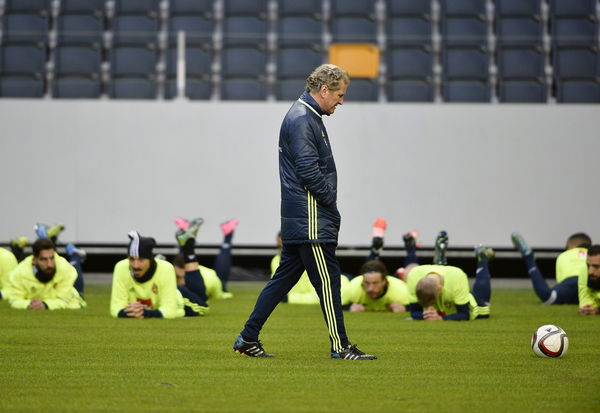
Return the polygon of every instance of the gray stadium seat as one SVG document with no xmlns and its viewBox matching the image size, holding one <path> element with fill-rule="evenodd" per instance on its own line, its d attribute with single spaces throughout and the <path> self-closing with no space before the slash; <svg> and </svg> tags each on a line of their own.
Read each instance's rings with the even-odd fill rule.
<svg viewBox="0 0 600 413">
<path fill-rule="evenodd" d="M 440 0 L 441 11 L 442 15 L 449 16 L 481 16 L 485 15 L 486 11 L 486 0 Z"/>
<path fill-rule="evenodd" d="M 62 46 L 55 49 L 54 58 L 54 71 L 56 75 L 83 75 L 90 76 L 94 75 L 99 77 L 101 72 L 102 54 L 101 50 L 97 48 L 82 46 Z"/>
<path fill-rule="evenodd" d="M 174 16 L 168 19 L 169 44 L 173 46 L 177 43 L 178 32 L 183 30 L 186 34 L 186 46 L 203 46 L 212 47 L 213 35 L 213 22 L 211 19 L 200 16 L 194 16 L 182 15 L 180 16 Z"/>
<path fill-rule="evenodd" d="M 5 0 L 4 9 L 4 14 L 21 13 L 36 13 L 45 16 L 49 16 L 51 9 L 51 0 Z"/>
<path fill-rule="evenodd" d="M 441 31 L 442 29 L 442 42 L 447 47 L 487 47 L 487 22 L 475 17 L 455 17 L 442 19 Z"/>
<path fill-rule="evenodd" d="M 375 8 L 375 2 L 371 0 L 331 0 L 331 12 L 333 17 L 346 16 L 355 16 L 368 17 L 372 19 L 374 18 Z"/>
<path fill-rule="evenodd" d="M 158 39 L 159 21 L 154 17 L 135 15 L 115 16 L 112 22 L 113 38 L 113 44 L 118 45 L 131 45 L 142 46 L 157 45 Z"/>
<path fill-rule="evenodd" d="M 498 73 L 500 78 L 517 78 L 521 79 L 526 78 L 537 78 L 545 76 L 545 57 L 543 53 L 534 49 L 518 49 L 499 49 L 497 53 L 497 57 Z"/>
<path fill-rule="evenodd" d="M 41 98 L 44 94 L 44 79 L 39 76 L 6 76 L 2 75 L 0 78 L 0 97 L 29 98 Z"/>
<path fill-rule="evenodd" d="M 48 44 L 49 21 L 47 16 L 38 14 L 10 14 L 3 17 L 2 33 L 3 33 L 2 39 L 3 43 L 39 43 Z"/>
<path fill-rule="evenodd" d="M 188 99 L 193 100 L 207 100 L 211 98 L 212 92 L 212 84 L 210 80 L 193 78 L 188 78 L 186 81 L 186 85 L 185 94 Z M 173 99 L 177 97 L 177 83 L 175 79 L 168 79 L 165 86 L 165 99 Z"/>
<path fill-rule="evenodd" d="M 495 8 L 496 16 L 504 17 L 511 16 L 528 16 L 532 17 L 535 16 L 539 17 L 541 14 L 541 0 L 495 0 Z"/>
<path fill-rule="evenodd" d="M 275 96 L 277 100 L 282 101 L 292 101 L 298 99 L 303 92 L 305 87 L 306 83 L 305 79 L 285 79 L 277 81 L 275 87 Z"/>
<path fill-rule="evenodd" d="M 582 17 L 589 16 L 595 16 L 596 12 L 596 0 L 550 0 L 550 16 L 578 16 Z"/>
<path fill-rule="evenodd" d="M 100 80 L 97 78 L 68 76 L 70 77 L 59 77 L 54 79 L 52 90 L 53 90 L 53 98 L 82 99 L 96 99 L 100 97 L 102 88 Z"/>
<path fill-rule="evenodd" d="M 268 11 L 267 4 L 267 0 L 224 0 L 224 4 L 223 4 L 225 16 L 260 16 L 266 19 L 267 11 Z"/>
<path fill-rule="evenodd" d="M 278 20 L 277 27 L 277 38 L 279 47 L 311 47 L 317 49 L 322 48 L 322 21 L 309 17 L 282 17 Z"/>
<path fill-rule="evenodd" d="M 387 76 L 392 79 L 403 78 L 427 78 L 433 76 L 433 56 L 431 52 L 424 49 L 392 49 L 387 51 Z"/>
<path fill-rule="evenodd" d="M 374 102 L 378 100 L 379 92 L 379 86 L 376 80 L 371 79 L 357 78 L 353 78 L 351 82 L 351 87 L 349 87 L 347 91 L 346 96 L 349 102 Z"/>
<path fill-rule="evenodd" d="M 400 80 L 392 81 L 387 83 L 387 100 L 391 102 L 434 102 L 434 87 L 432 83 L 425 80 L 415 80 L 407 79 L 405 80 Z"/>
<path fill-rule="evenodd" d="M 599 61 L 599 52 L 588 49 L 564 49 L 555 51 L 553 58 L 554 73 L 556 78 L 561 79 L 592 79 L 600 76 Z"/>
<path fill-rule="evenodd" d="M 444 82 L 443 87 L 443 99 L 445 102 L 466 103 L 486 103 L 490 102 L 491 96 L 490 86 L 488 82 L 475 81 L 471 80 L 449 80 Z"/>
<path fill-rule="evenodd" d="M 323 53 L 312 50 L 313 49 L 299 48 L 292 48 L 288 49 L 282 49 L 278 51 L 276 56 L 277 66 L 277 76 L 279 79 L 288 78 L 299 78 L 306 79 L 315 68 L 323 63 Z"/>
<path fill-rule="evenodd" d="M 4 74 L 23 75 L 34 75 L 42 77 L 46 72 L 46 49 L 33 45 L 5 45 L 0 48 L 0 73 Z"/>
<path fill-rule="evenodd" d="M 222 51 L 222 76 L 227 77 L 241 77 L 246 78 L 250 77 L 255 78 L 266 75 L 267 56 L 266 52 L 253 48 L 227 48 Z"/>
<path fill-rule="evenodd" d="M 560 103 L 600 103 L 600 84 L 596 81 L 566 81 L 557 83 L 557 101 Z"/>
<path fill-rule="evenodd" d="M 244 17 L 228 17 L 223 20 L 223 44 L 225 47 L 238 46 L 245 46 L 261 48 L 266 48 L 267 40 L 267 34 L 268 24 L 266 20 L 258 17 Z"/>
<path fill-rule="evenodd" d="M 214 13 L 214 0 L 169 0 L 169 12 L 171 16 L 176 15 L 192 15 L 204 17 L 209 19 L 213 17 Z"/>
<path fill-rule="evenodd" d="M 156 75 L 157 53 L 154 49 L 131 47 L 115 47 L 110 52 L 110 68 L 111 76 L 115 77 L 124 76 L 136 76 L 151 77 Z"/>
<path fill-rule="evenodd" d="M 541 20 L 524 17 L 506 17 L 497 19 L 496 24 L 497 45 L 501 47 L 542 47 L 543 39 L 543 23 Z"/>
<path fill-rule="evenodd" d="M 312 17 L 318 19 L 322 18 L 322 4 L 321 0 L 304 0 L 300 1 L 296 0 L 278 0 L 278 12 L 281 17 L 292 16 L 301 16 Z"/>
<path fill-rule="evenodd" d="M 103 16 L 105 12 L 105 0 L 60 0 L 60 14 L 83 14 L 94 15 L 98 17 Z"/>
<path fill-rule="evenodd" d="M 221 84 L 221 100 L 265 100 L 267 96 L 267 87 L 264 82 L 256 79 L 226 79 Z"/>
<path fill-rule="evenodd" d="M 551 33 L 553 46 L 558 47 L 597 47 L 598 43 L 598 22 L 594 20 L 590 20 L 586 18 L 562 18 L 558 19 L 554 19 L 551 24 Z"/>
<path fill-rule="evenodd" d="M 503 103 L 546 103 L 547 99 L 547 88 L 545 83 L 533 80 L 508 80 L 508 81 L 499 81 L 499 94 L 498 92 L 499 101 Z"/>
<path fill-rule="evenodd" d="M 339 17 L 332 20 L 332 36 L 334 42 L 371 43 L 377 43 L 377 26 L 375 21 L 368 18 L 356 17 Z"/>
<path fill-rule="evenodd" d="M 386 15 L 391 17 L 412 16 L 429 16 L 431 13 L 431 1 L 425 0 L 421 0 L 417 1 L 413 0 L 386 0 Z"/>
<path fill-rule="evenodd" d="M 99 47 L 103 44 L 104 21 L 103 18 L 92 15 L 60 15 L 57 21 L 57 35 L 59 44 L 93 44 Z"/>
<path fill-rule="evenodd" d="M 487 53 L 477 49 L 448 49 L 443 52 L 442 57 L 442 67 L 444 79 L 470 79 L 485 80 L 489 78 L 489 57 Z"/>
<path fill-rule="evenodd" d="M 392 48 L 397 47 L 431 47 L 432 39 L 432 24 L 430 20 L 420 17 L 396 17 L 387 19 L 386 28 L 386 38 L 388 47 Z"/>
<path fill-rule="evenodd" d="M 108 88 L 110 99 L 157 99 L 157 90 L 158 92 L 156 81 L 145 78 L 120 78 L 116 79 L 112 79 Z"/>
<path fill-rule="evenodd" d="M 202 48 L 196 48 L 188 47 L 185 49 L 186 73 L 186 77 L 196 77 L 201 78 L 206 77 L 210 78 L 212 71 L 212 53 L 209 51 Z M 169 48 L 166 53 L 166 73 L 167 77 L 175 77 L 177 74 L 177 58 L 178 52 L 176 48 Z"/>
<path fill-rule="evenodd" d="M 155 18 L 158 17 L 159 11 L 159 0 L 115 0 L 114 10 L 117 15 L 128 14 L 140 15 L 144 15 Z"/>
</svg>

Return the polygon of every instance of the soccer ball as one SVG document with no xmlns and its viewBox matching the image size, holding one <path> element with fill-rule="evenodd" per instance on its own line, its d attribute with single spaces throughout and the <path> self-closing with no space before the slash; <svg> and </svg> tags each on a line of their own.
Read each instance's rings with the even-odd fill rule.
<svg viewBox="0 0 600 413">
<path fill-rule="evenodd" d="M 531 341 L 532 350 L 536 355 L 541 357 L 556 358 L 563 356 L 567 351 L 569 342 L 566 333 L 560 327 L 550 324 L 539 327 L 533 335 Z"/>
</svg>

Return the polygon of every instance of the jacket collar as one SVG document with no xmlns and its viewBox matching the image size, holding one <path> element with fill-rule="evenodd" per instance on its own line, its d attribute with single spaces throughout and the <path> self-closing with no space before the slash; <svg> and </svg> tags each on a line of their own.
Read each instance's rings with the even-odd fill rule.
<svg viewBox="0 0 600 413">
<path fill-rule="evenodd" d="M 311 107 L 319 116 L 328 115 L 328 113 L 323 110 L 314 99 L 310 94 L 309 92 L 304 91 L 300 97 L 299 100 L 305 103 Z"/>
</svg>

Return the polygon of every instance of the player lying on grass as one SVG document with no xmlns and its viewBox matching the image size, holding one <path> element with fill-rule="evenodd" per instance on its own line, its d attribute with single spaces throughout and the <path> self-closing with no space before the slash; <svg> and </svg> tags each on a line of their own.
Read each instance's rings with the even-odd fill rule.
<svg viewBox="0 0 600 413">
<path fill-rule="evenodd" d="M 205 288 L 208 299 L 225 299 L 234 297 L 231 293 L 227 291 L 227 284 L 230 272 L 232 259 L 231 252 L 231 245 L 234 232 L 239 222 L 237 219 L 232 219 L 220 225 L 224 238 L 214 262 L 214 269 L 209 268 L 201 265 L 198 266 Z M 178 285 L 186 286 L 185 256 L 181 253 L 174 257 L 173 262 L 176 273 Z M 183 218 L 178 217 L 175 222 L 180 231 L 188 229 L 191 223 Z M 198 221 L 202 220 L 201 218 L 197 218 Z"/>
<path fill-rule="evenodd" d="M 409 308 L 413 320 L 440 321 L 453 321 L 472 320 L 478 318 L 488 318 L 490 313 L 489 305 L 491 296 L 491 284 L 488 263 L 495 255 L 493 250 L 480 245 L 474 248 L 477 259 L 477 268 L 472 293 L 469 289 L 469 284 L 467 276 L 461 268 L 439 264 L 446 262 L 445 253 L 448 243 L 447 233 L 443 230 L 436 239 L 436 251 L 433 265 L 420 265 L 412 268 L 407 275 L 407 284 L 411 301 Z"/>
<path fill-rule="evenodd" d="M 582 271 L 578 278 L 579 306 L 579 314 L 584 315 L 596 315 L 600 314 L 600 245 L 596 244 L 591 246 L 587 252 L 587 271 Z"/>
<path fill-rule="evenodd" d="M 386 266 L 378 259 L 383 248 L 385 231 L 387 227 L 386 221 L 382 218 L 378 218 L 374 223 L 373 230 L 372 244 L 369 257 L 360 270 L 361 275 L 353 278 L 348 284 L 341 286 L 342 305 L 352 312 L 377 311 L 405 312 L 409 301 L 408 291 L 404 281 L 396 277 L 389 275 Z"/>
<path fill-rule="evenodd" d="M 16 267 L 18 263 L 16 258 L 12 252 L 0 247 L 0 299 L 5 298 L 5 293 L 4 295 L 3 290 L 8 283 L 8 278 L 12 270 Z"/>
<path fill-rule="evenodd" d="M 136 231 L 129 232 L 128 258 L 117 263 L 114 268 L 110 307 L 110 312 L 113 317 L 126 318 L 173 318 L 204 315 L 208 310 L 204 285 L 198 268 L 198 264 L 194 251 L 194 240 L 202 220 L 193 220 L 187 230 L 179 230 L 176 235 L 177 241 L 185 258 L 186 286 L 177 286 L 175 270 L 172 264 L 164 260 L 154 258 L 153 248 L 157 244 L 153 238 L 140 236 Z"/>
<path fill-rule="evenodd" d="M 552 289 L 547 283 L 543 275 L 536 264 L 533 253 L 521 235 L 515 232 L 510 235 L 514 246 L 521 254 L 525 261 L 529 275 L 532 281 L 533 287 L 535 292 L 543 304 L 576 304 L 579 302 L 578 295 L 578 282 L 579 274 L 586 271 L 586 267 L 587 248 L 591 245 L 592 241 L 588 235 L 584 233 L 577 233 L 570 236 L 567 241 L 566 246 L 566 250 L 559 255 L 556 260 L 556 284 Z"/>
<path fill-rule="evenodd" d="M 55 250 L 55 245 L 49 238 L 40 238 L 32 244 L 33 254 L 22 261 L 11 271 L 3 292 L 11 307 L 17 309 L 40 310 L 75 309 L 80 309 L 87 306 L 79 292 L 75 289 L 74 284 L 78 276 L 77 270 L 64 258 L 58 255 Z"/>
</svg>

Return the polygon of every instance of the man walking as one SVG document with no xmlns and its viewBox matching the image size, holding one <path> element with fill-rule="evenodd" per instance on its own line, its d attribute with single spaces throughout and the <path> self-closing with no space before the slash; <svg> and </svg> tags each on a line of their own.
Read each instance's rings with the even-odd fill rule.
<svg viewBox="0 0 600 413">
<path fill-rule="evenodd" d="M 372 355 L 365 354 L 349 342 L 344 325 L 340 291 L 340 268 L 335 255 L 341 218 L 337 208 L 337 173 L 329 139 L 321 117 L 333 114 L 337 106 L 342 104 L 350 81 L 347 72 L 335 65 L 325 64 L 315 69 L 306 81 L 306 90 L 292 106 L 286 115 L 281 126 L 279 141 L 279 168 L 281 187 L 281 235 L 283 242 L 280 265 L 272 279 L 268 282 L 258 298 L 254 309 L 233 347 L 237 353 L 255 357 L 274 357 L 264 350 L 258 338 L 261 328 L 277 305 L 295 284 L 305 269 L 318 295 L 330 338 L 332 358 L 356 360 L 377 359 Z"/>
</svg>

